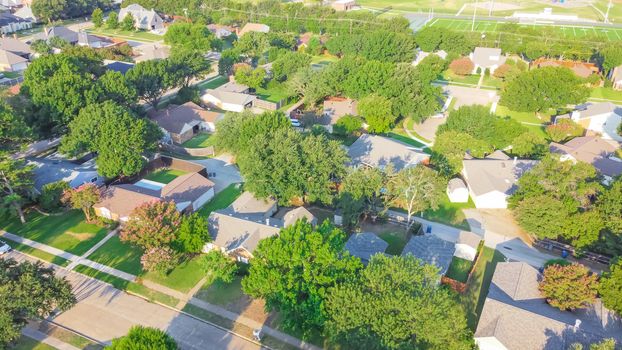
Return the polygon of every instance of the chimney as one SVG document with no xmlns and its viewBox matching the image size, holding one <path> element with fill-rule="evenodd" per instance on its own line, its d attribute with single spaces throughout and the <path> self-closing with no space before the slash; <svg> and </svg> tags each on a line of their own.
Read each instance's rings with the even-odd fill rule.
<svg viewBox="0 0 622 350">
<path fill-rule="evenodd" d="M 575 325 L 574 325 L 573 329 L 575 332 L 579 330 L 580 324 L 583 322 L 579 319 L 576 319 L 575 321 Z"/>
<path fill-rule="evenodd" d="M 516 165 L 517 161 L 517 157 L 515 156 L 513 161 L 513 165 Z"/>
<path fill-rule="evenodd" d="M 265 221 L 266 225 L 269 226 L 270 224 L 270 218 L 266 218 Z"/>
</svg>

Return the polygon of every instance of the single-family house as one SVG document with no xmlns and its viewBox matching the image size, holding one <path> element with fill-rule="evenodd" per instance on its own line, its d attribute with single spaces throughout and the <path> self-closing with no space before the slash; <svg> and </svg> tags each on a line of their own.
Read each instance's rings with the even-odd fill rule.
<svg viewBox="0 0 622 350">
<path fill-rule="evenodd" d="M 340 118 L 346 115 L 358 115 L 357 106 L 357 101 L 348 98 L 338 97 L 331 97 L 326 99 L 323 103 L 323 116 L 330 119 L 329 125 L 334 125 L 338 120 Z"/>
<path fill-rule="evenodd" d="M 165 45 L 153 44 L 145 44 L 138 46 L 134 47 L 133 50 L 136 55 L 133 60 L 137 63 L 150 60 L 156 60 L 167 59 L 170 55 L 170 47 Z"/>
<path fill-rule="evenodd" d="M 537 164 L 537 160 L 525 160 L 511 159 L 501 151 L 497 151 L 483 159 L 467 159 L 463 160 L 463 167 L 462 174 L 467 184 L 471 198 L 472 198 L 476 207 L 482 209 L 503 208 L 507 208 L 507 198 L 517 190 L 516 182 L 523 174 Z"/>
<path fill-rule="evenodd" d="M 117 221 L 127 221 L 135 208 L 147 202 L 156 201 L 173 201 L 176 205 L 177 210 L 181 212 L 192 212 L 197 210 L 214 197 L 215 184 L 207 178 L 205 168 L 197 164 L 178 159 L 161 157 L 152 162 L 158 164 L 163 163 L 168 168 L 184 171 L 183 173 L 168 183 L 161 183 L 153 180 L 141 179 L 133 183 L 111 185 L 103 192 L 101 200 L 93 206 L 95 212 L 98 216 Z M 156 171 L 159 168 L 151 168 Z"/>
<path fill-rule="evenodd" d="M 468 202 L 469 194 L 468 188 L 465 183 L 461 178 L 452 178 L 448 183 L 447 187 L 446 192 L 451 203 L 464 203 Z"/>
<path fill-rule="evenodd" d="M 93 183 L 99 186 L 104 184 L 104 177 L 98 174 L 94 158 L 85 162 L 80 163 L 76 161 L 69 160 L 56 153 L 46 157 L 26 157 L 27 165 L 34 165 L 34 181 L 35 189 L 40 192 L 43 186 L 49 183 L 60 181 L 67 182 L 72 188 L 76 188 L 86 183 Z"/>
<path fill-rule="evenodd" d="M 353 234 L 350 236 L 345 245 L 345 250 L 349 252 L 353 256 L 359 257 L 364 264 L 368 264 L 374 254 L 384 254 L 384 253 L 388 246 L 387 242 L 380 238 L 375 234 L 371 232 L 362 232 Z"/>
<path fill-rule="evenodd" d="M 32 21 L 21 18 L 14 15 L 10 13 L 0 13 L 0 32 L 3 34 L 15 33 L 15 32 L 23 30 L 32 28 Z"/>
<path fill-rule="evenodd" d="M 353 0 L 336 0 L 331 3 L 331 7 L 336 11 L 347 11 L 351 10 L 356 6 L 356 2 Z"/>
<path fill-rule="evenodd" d="M 143 7 L 137 4 L 133 4 L 121 9 L 118 15 L 119 21 L 122 21 L 127 15 L 131 15 L 134 19 L 136 28 L 139 29 L 151 31 L 155 31 L 164 29 L 164 21 L 153 9 L 147 10 Z"/>
<path fill-rule="evenodd" d="M 268 25 L 257 23 L 246 23 L 240 31 L 239 30 L 238 36 L 240 37 L 247 33 L 252 32 L 264 33 L 268 33 L 270 31 L 270 27 Z"/>
<path fill-rule="evenodd" d="M 402 256 L 412 255 L 416 258 L 420 259 L 423 263 L 436 266 L 440 269 L 440 275 L 445 275 L 452 261 L 455 251 L 455 244 L 451 242 L 442 239 L 433 234 L 426 234 L 422 235 L 413 235 L 402 251 Z"/>
<path fill-rule="evenodd" d="M 33 52 L 30 46 L 26 43 L 22 41 L 15 38 L 9 37 L 0 38 L 0 49 L 7 51 L 27 59 L 29 59 Z"/>
<path fill-rule="evenodd" d="M 612 88 L 615 90 L 622 90 L 622 65 L 616 67 L 611 70 L 609 78 L 612 82 Z"/>
<path fill-rule="evenodd" d="M 613 338 L 618 344 L 622 344 L 622 321 L 619 316 L 605 308 L 599 298 L 592 306 L 574 311 L 562 311 L 549 305 L 538 289 L 542 276 L 537 269 L 523 262 L 502 262 L 497 264 L 492 280 L 474 336 L 476 343 L 480 350 L 569 350 L 572 344 L 579 343 L 587 347 L 608 338 Z"/>
<path fill-rule="evenodd" d="M 0 70 L 8 72 L 16 72 L 26 70 L 27 66 L 28 66 L 29 60 L 23 57 L 6 50 L 0 49 Z"/>
<path fill-rule="evenodd" d="M 297 39 L 297 46 L 296 44 L 297 49 L 303 49 L 307 47 L 311 39 L 313 38 L 314 34 L 311 32 L 306 32 L 304 33 L 299 35 Z"/>
<path fill-rule="evenodd" d="M 67 28 L 63 26 L 54 26 L 50 27 L 45 27 L 42 32 L 36 34 L 32 36 L 32 41 L 39 40 L 49 41 L 53 37 L 58 37 L 71 44 L 76 44 L 78 41 L 78 33 Z"/>
<path fill-rule="evenodd" d="M 78 40 L 77 44 L 80 46 L 86 46 L 92 48 L 102 48 L 112 46 L 116 44 L 110 39 L 105 37 L 89 34 L 86 31 L 82 30 L 78 32 Z"/>
<path fill-rule="evenodd" d="M 113 71 L 118 72 L 124 75 L 132 68 L 134 67 L 134 64 L 129 62 L 118 61 L 112 60 L 105 60 L 103 61 L 105 69 Z"/>
<path fill-rule="evenodd" d="M 192 102 L 188 102 L 182 105 L 169 105 L 166 109 L 154 112 L 150 116 L 153 121 L 161 128 L 165 135 L 165 142 L 173 142 L 179 144 L 183 143 L 189 140 L 198 133 L 204 131 L 213 132 L 217 129 L 215 125 L 217 121 L 223 118 L 223 114 L 216 112 L 206 110 Z"/>
<path fill-rule="evenodd" d="M 217 24 L 211 24 L 207 25 L 207 27 L 218 39 L 222 39 L 231 35 L 235 32 L 234 28 L 230 26 Z"/>
<path fill-rule="evenodd" d="M 611 102 L 601 102 L 597 103 L 589 103 L 579 106 L 572 113 L 555 117 L 555 121 L 561 118 L 569 118 L 583 127 L 589 132 L 600 134 L 602 138 L 611 140 L 622 141 L 622 135 L 618 134 L 618 127 L 622 121 L 622 109 Z"/>
<path fill-rule="evenodd" d="M 246 108 L 250 108 L 253 104 L 253 102 L 257 97 L 249 94 L 249 87 L 245 85 L 234 83 L 236 82 L 229 82 L 215 89 L 208 89 L 201 98 L 204 102 L 226 111 L 241 112 Z"/>
<path fill-rule="evenodd" d="M 454 256 L 467 260 L 471 261 L 475 260 L 480 243 L 482 241 L 482 237 L 472 232 L 468 231 L 460 231 L 457 241 L 455 243 L 455 249 Z"/>
<path fill-rule="evenodd" d="M 429 159 L 429 155 L 422 152 L 407 144 L 388 138 L 380 136 L 367 134 L 363 134 L 349 147 L 348 154 L 351 160 L 350 165 L 354 167 L 358 167 L 363 166 L 377 168 L 383 170 L 391 164 L 394 171 L 399 171 L 406 168 L 415 166 L 420 163 L 426 163 Z"/>
<path fill-rule="evenodd" d="M 228 207 L 212 212 L 208 219 L 208 230 L 213 238 L 212 242 L 206 244 L 204 248 L 205 252 L 217 249 L 237 260 L 246 263 L 252 258 L 255 249 L 260 240 L 278 235 L 282 228 L 295 224 L 298 220 L 303 219 L 315 224 L 316 219 L 306 208 L 286 209 L 280 215 L 276 201 L 269 199 L 259 199 L 249 192 L 245 192 Z"/>
<path fill-rule="evenodd" d="M 487 68 L 491 74 L 500 66 L 505 63 L 506 57 L 502 55 L 501 49 L 497 48 L 476 47 L 469 57 L 474 64 L 473 74 L 475 74 L 479 68 L 483 73 Z"/>
<path fill-rule="evenodd" d="M 550 144 L 550 152 L 560 154 L 560 159 L 564 161 L 568 160 L 573 162 L 582 161 L 593 165 L 605 179 L 605 183 L 609 183 L 614 178 L 622 174 L 622 160 L 616 156 L 616 150 L 620 150 L 620 143 L 610 140 L 606 140 L 596 136 L 586 136 L 575 138 L 563 144 L 556 143 L 554 142 Z"/>
<path fill-rule="evenodd" d="M 32 11 L 32 8 L 29 6 L 23 6 L 13 13 L 14 16 L 21 18 L 24 20 L 34 23 L 38 23 L 38 19 L 35 16 Z"/>
<path fill-rule="evenodd" d="M 412 63 L 413 67 L 417 65 L 427 57 L 431 55 L 435 55 L 441 58 L 442 59 L 446 59 L 446 58 L 448 54 L 446 51 L 442 50 L 437 51 L 433 52 L 426 52 L 419 49 L 417 51 L 415 60 Z"/>
<path fill-rule="evenodd" d="M 531 68 L 554 67 L 564 67 L 568 68 L 575 73 L 578 77 L 586 78 L 591 75 L 599 73 L 599 68 L 595 64 L 586 62 L 566 60 L 560 60 L 545 58 L 540 58 L 535 60 L 531 64 Z"/>
</svg>

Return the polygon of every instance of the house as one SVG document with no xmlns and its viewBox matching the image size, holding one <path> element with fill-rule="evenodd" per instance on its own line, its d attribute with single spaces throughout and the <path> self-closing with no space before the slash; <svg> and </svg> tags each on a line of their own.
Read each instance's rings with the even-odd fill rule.
<svg viewBox="0 0 622 350">
<path fill-rule="evenodd" d="M 0 50 L 4 50 L 27 59 L 33 54 L 31 47 L 27 44 L 15 38 L 9 37 L 0 38 Z"/>
<path fill-rule="evenodd" d="M 432 234 L 426 234 L 422 235 L 413 235 L 404 248 L 401 255 L 406 256 L 410 254 L 416 258 L 420 259 L 423 263 L 436 266 L 440 269 L 440 275 L 445 275 L 450 265 L 454 255 L 455 249 L 454 243 L 442 239 Z"/>
<path fill-rule="evenodd" d="M 182 105 L 169 105 L 166 109 L 155 112 L 149 117 L 161 128 L 165 135 L 166 142 L 172 142 L 180 144 L 189 140 L 201 131 L 215 132 L 216 128 L 215 123 L 222 118 L 224 114 L 206 110 L 192 102 L 188 102 Z"/>
<path fill-rule="evenodd" d="M 62 26 L 54 26 L 52 27 L 45 27 L 42 32 L 36 34 L 32 36 L 32 41 L 39 40 L 49 41 L 53 37 L 58 37 L 71 44 L 76 44 L 78 41 L 78 33 L 71 30 L 66 27 Z"/>
<path fill-rule="evenodd" d="M 133 59 L 137 63 L 150 60 L 156 60 L 165 59 L 170 56 L 170 47 L 164 45 L 152 44 L 142 44 L 144 45 L 137 46 L 133 48 L 134 53 L 138 55 Z"/>
<path fill-rule="evenodd" d="M 226 111 L 241 112 L 246 108 L 250 108 L 257 97 L 253 95 L 248 94 L 249 90 L 248 86 L 233 82 L 229 82 L 215 89 L 208 89 L 201 98 L 205 103 L 211 104 L 218 108 Z"/>
<path fill-rule="evenodd" d="M 23 6 L 15 12 L 12 14 L 15 16 L 32 23 L 36 23 L 39 21 L 38 20 L 34 15 L 30 6 Z"/>
<path fill-rule="evenodd" d="M 618 344 L 622 344 L 622 321 L 619 316 L 606 309 L 599 299 L 590 307 L 573 311 L 561 311 L 549 305 L 539 292 L 538 287 L 542 276 L 537 269 L 523 262 L 502 262 L 497 264 L 474 337 L 480 350 L 563 350 L 570 349 L 572 343 L 580 343 L 587 346 L 607 338 L 613 338 Z"/>
<path fill-rule="evenodd" d="M 256 23 L 246 23 L 243 28 L 239 31 L 238 36 L 240 37 L 247 33 L 252 32 L 264 33 L 268 33 L 270 31 L 270 27 L 268 25 Z"/>
<path fill-rule="evenodd" d="M 458 238 L 455 244 L 455 249 L 454 256 L 467 260 L 471 261 L 475 260 L 480 243 L 482 241 L 482 237 L 472 232 L 468 231 L 459 231 Z"/>
<path fill-rule="evenodd" d="M 483 74 L 487 68 L 491 74 L 500 66 L 505 63 L 506 57 L 502 55 L 501 49 L 495 48 L 476 47 L 469 57 L 474 64 L 473 74 L 475 74 L 479 68 Z"/>
<path fill-rule="evenodd" d="M 468 186 L 469 193 L 475 204 L 476 208 L 482 209 L 503 208 L 507 208 L 507 198 L 516 191 L 516 183 L 523 174 L 538 163 L 534 160 L 525 160 L 511 159 L 501 151 L 497 151 L 483 159 L 467 159 L 463 160 L 463 169 L 462 174 Z"/>
<path fill-rule="evenodd" d="M 16 72 L 26 70 L 27 66 L 28 66 L 29 60 L 23 57 L 6 50 L 0 49 L 0 70 L 7 72 Z"/>
<path fill-rule="evenodd" d="M 458 178 L 452 178 L 448 183 L 446 192 L 451 203 L 464 203 L 468 202 L 469 194 L 468 188 L 462 179 Z"/>
<path fill-rule="evenodd" d="M 591 63 L 577 61 L 565 60 L 560 60 L 545 58 L 541 58 L 534 60 L 531 64 L 531 68 L 552 67 L 564 67 L 568 68 L 574 72 L 578 77 L 586 78 L 592 74 L 596 74 L 600 71 L 597 66 Z"/>
<path fill-rule="evenodd" d="M 340 118 L 346 115 L 357 115 L 357 101 L 351 99 L 340 97 L 331 97 L 326 99 L 323 103 L 323 115 L 330 119 L 329 125 L 334 125 L 338 120 Z"/>
<path fill-rule="evenodd" d="M 164 167 L 185 172 L 168 183 L 161 183 L 150 180 L 142 179 L 133 183 L 111 185 L 103 192 L 101 200 L 93 207 L 98 216 L 117 221 L 127 221 L 135 208 L 145 203 L 153 201 L 173 201 L 176 205 L 177 210 L 181 212 L 192 212 L 197 210 L 214 197 L 215 184 L 206 177 L 206 171 L 203 166 L 183 160 L 166 157 L 162 157 L 150 162 L 151 171 Z"/>
<path fill-rule="evenodd" d="M 307 47 L 311 39 L 313 38 L 314 34 L 311 32 L 306 32 L 298 36 L 297 41 L 297 49 L 303 49 Z"/>
<path fill-rule="evenodd" d="M 572 113 L 555 117 L 555 122 L 560 118 L 568 118 L 580 125 L 590 132 L 600 134 L 603 139 L 622 141 L 622 136 L 618 134 L 617 129 L 622 121 L 622 108 L 618 107 L 610 102 L 602 102 L 598 103 L 589 103 L 579 106 Z"/>
<path fill-rule="evenodd" d="M 124 75 L 128 72 L 127 71 L 134 67 L 134 64 L 129 62 L 118 61 L 110 60 L 105 60 L 103 61 L 105 69 L 113 71 L 118 72 Z"/>
<path fill-rule="evenodd" d="M 213 238 L 212 242 L 206 244 L 203 250 L 206 252 L 217 249 L 237 260 L 246 263 L 253 257 L 253 253 L 259 241 L 263 239 L 278 235 L 281 229 L 294 224 L 300 219 L 304 219 L 314 224 L 317 220 L 306 208 L 285 209 L 280 216 L 276 201 L 269 199 L 259 199 L 249 192 L 244 192 L 227 208 L 212 212 L 208 219 L 208 229 Z"/>
<path fill-rule="evenodd" d="M 43 186 L 49 183 L 60 181 L 67 182 L 72 188 L 76 188 L 86 183 L 93 183 L 99 186 L 104 185 L 104 178 L 98 174 L 94 158 L 82 163 L 76 161 L 72 161 L 65 158 L 56 153 L 46 157 L 26 157 L 27 165 L 34 165 L 34 181 L 35 189 L 40 192 Z"/>
<path fill-rule="evenodd" d="M 431 53 L 423 51 L 419 49 L 418 48 L 415 60 L 412 63 L 413 67 L 417 65 L 427 57 L 431 55 L 435 55 L 441 58 L 442 59 L 446 59 L 446 58 L 448 54 L 446 51 L 442 50 L 436 51 Z"/>
<path fill-rule="evenodd" d="M 9 13 L 0 13 L 0 33 L 5 34 L 14 33 L 19 31 L 28 29 L 32 28 L 32 21 L 21 18 Z"/>
<path fill-rule="evenodd" d="M 575 138 L 563 144 L 556 143 L 554 142 L 550 144 L 550 152 L 560 154 L 562 160 L 569 160 L 573 162 L 582 161 L 593 165 L 605 179 L 605 182 L 608 183 L 618 176 L 622 174 L 622 160 L 615 155 L 616 150 L 620 150 L 620 144 L 614 141 L 606 140 L 596 136 L 585 136 Z"/>
<path fill-rule="evenodd" d="M 331 7 L 336 11 L 347 11 L 351 10 L 356 6 L 356 2 L 353 0 L 337 0 L 331 3 Z"/>
<path fill-rule="evenodd" d="M 370 261 L 372 256 L 376 254 L 384 254 L 389 244 L 380 238 L 376 234 L 369 232 L 364 232 L 360 233 L 356 233 L 350 236 L 345 245 L 345 250 L 349 252 L 353 256 L 360 258 L 363 263 L 366 264 Z"/>
<path fill-rule="evenodd" d="M 222 39 L 231 35 L 236 31 L 233 27 L 224 25 L 216 24 L 210 24 L 206 26 L 218 39 Z"/>
<path fill-rule="evenodd" d="M 616 67 L 611 70 L 609 78 L 612 82 L 612 88 L 615 90 L 622 90 L 622 65 Z"/>
<path fill-rule="evenodd" d="M 147 10 L 143 7 L 137 4 L 132 4 L 120 10 L 118 16 L 119 21 L 121 21 L 128 15 L 133 16 L 135 23 L 135 28 L 150 31 L 156 31 L 164 29 L 164 21 L 153 9 Z"/>
<path fill-rule="evenodd" d="M 394 171 L 399 171 L 405 168 L 415 166 L 420 163 L 426 163 L 429 159 L 429 155 L 419 151 L 411 146 L 389 138 L 375 135 L 363 134 L 349 147 L 348 154 L 351 159 L 350 165 L 354 167 L 366 166 L 383 170 L 391 164 Z"/>
<path fill-rule="evenodd" d="M 116 44 L 108 38 L 100 36 L 89 34 L 83 30 L 78 33 L 78 40 L 77 44 L 80 46 L 86 46 L 92 48 L 102 48 L 112 46 Z"/>
</svg>

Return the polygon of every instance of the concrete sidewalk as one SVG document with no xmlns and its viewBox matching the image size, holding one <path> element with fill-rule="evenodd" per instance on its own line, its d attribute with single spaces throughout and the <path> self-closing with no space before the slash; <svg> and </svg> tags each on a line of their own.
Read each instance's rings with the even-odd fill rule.
<svg viewBox="0 0 622 350">
<path fill-rule="evenodd" d="M 50 336 L 44 333 L 30 327 L 26 327 L 22 329 L 22 334 L 28 337 L 38 341 L 45 344 L 49 345 L 56 349 L 61 350 L 80 350 L 80 349 L 70 344 L 64 342 L 56 338 Z"/>
</svg>

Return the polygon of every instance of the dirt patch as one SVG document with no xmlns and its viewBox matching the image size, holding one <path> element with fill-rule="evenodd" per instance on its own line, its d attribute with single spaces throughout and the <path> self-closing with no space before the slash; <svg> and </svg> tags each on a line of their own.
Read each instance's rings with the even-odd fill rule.
<svg viewBox="0 0 622 350">
<path fill-rule="evenodd" d="M 70 236 L 79 240 L 80 241 L 85 241 L 90 239 L 94 237 L 96 235 L 93 233 L 77 233 L 69 231 L 67 231 L 66 234 L 70 235 Z"/>
</svg>

